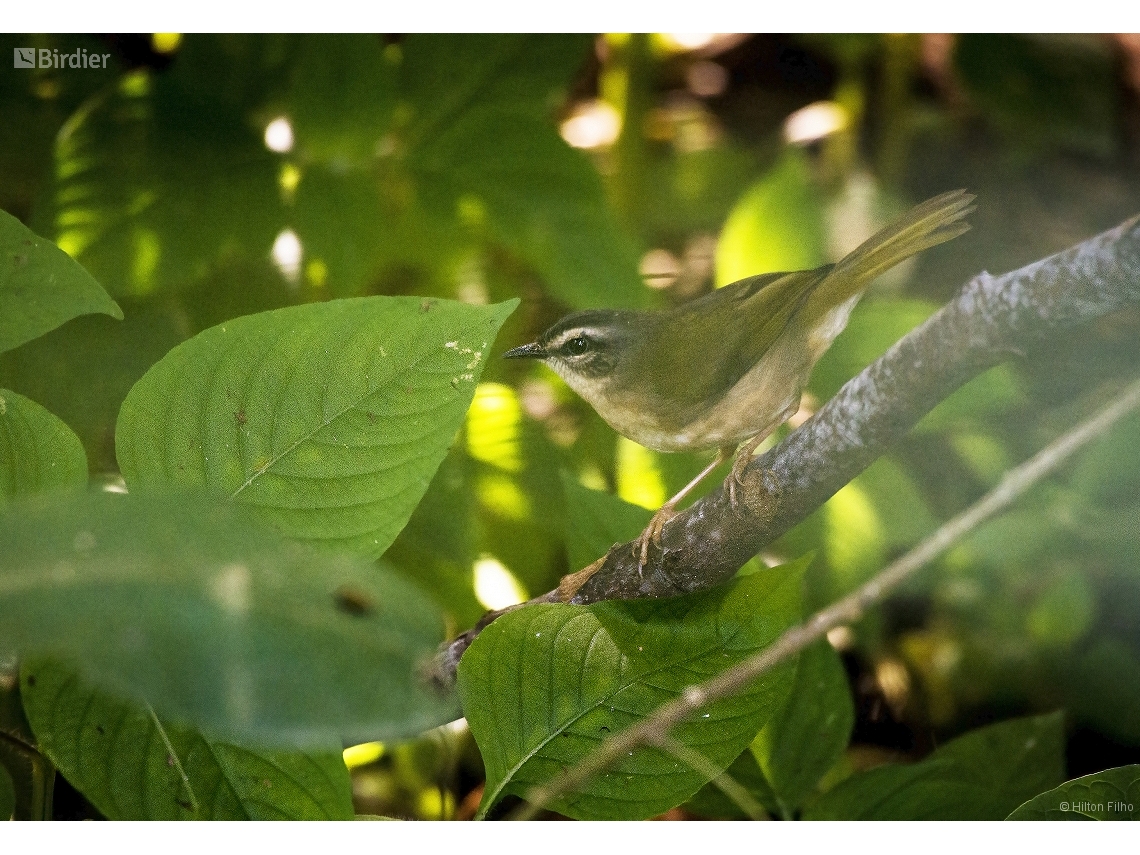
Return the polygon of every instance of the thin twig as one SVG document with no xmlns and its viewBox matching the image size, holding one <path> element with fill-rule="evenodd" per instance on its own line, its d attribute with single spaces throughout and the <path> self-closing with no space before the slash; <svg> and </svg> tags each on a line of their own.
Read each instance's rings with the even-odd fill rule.
<svg viewBox="0 0 1140 855">
<path fill-rule="evenodd" d="M 1120 419 L 1140 406 L 1140 380 L 1130 385 L 1116 400 L 1036 454 L 1033 458 L 1006 473 L 1001 482 L 967 510 L 945 523 L 934 533 L 851 594 L 813 615 L 809 620 L 786 631 L 768 648 L 701 684 L 687 687 L 678 698 L 659 707 L 654 713 L 604 742 L 599 749 L 546 785 L 527 794 L 527 803 L 510 816 L 514 819 L 530 819 L 555 799 L 578 788 L 638 746 L 658 742 L 671 728 L 710 702 L 740 692 L 765 672 L 799 652 L 837 626 L 858 620 L 869 607 L 882 602 L 891 591 L 983 522 L 1009 506 L 1029 488 L 1056 469 L 1078 449 L 1100 435 Z"/>
<path fill-rule="evenodd" d="M 701 753 L 679 742 L 667 734 L 662 733 L 652 738 L 654 745 L 672 756 L 706 778 L 751 819 L 761 821 L 769 819 L 769 815 L 765 809 L 744 786 Z"/>
</svg>

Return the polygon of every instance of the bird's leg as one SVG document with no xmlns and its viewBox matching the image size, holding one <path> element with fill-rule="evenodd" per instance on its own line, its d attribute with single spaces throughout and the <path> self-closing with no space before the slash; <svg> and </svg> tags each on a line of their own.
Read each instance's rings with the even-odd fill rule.
<svg viewBox="0 0 1140 855">
<path fill-rule="evenodd" d="M 675 495 L 671 498 L 656 512 L 646 528 L 638 539 L 640 550 L 638 570 L 640 574 L 647 561 L 649 545 L 651 541 L 659 543 L 661 532 L 666 522 L 676 515 L 676 507 L 701 481 L 720 465 L 730 459 L 733 450 L 732 446 L 719 449 L 716 458 Z"/>
<path fill-rule="evenodd" d="M 756 448 L 771 434 L 772 428 L 746 441 L 737 451 L 728 482 L 728 489 L 731 509 L 736 510 L 738 502 L 736 492 L 737 484 L 743 486 L 743 474 L 745 469 L 751 461 Z"/>
</svg>

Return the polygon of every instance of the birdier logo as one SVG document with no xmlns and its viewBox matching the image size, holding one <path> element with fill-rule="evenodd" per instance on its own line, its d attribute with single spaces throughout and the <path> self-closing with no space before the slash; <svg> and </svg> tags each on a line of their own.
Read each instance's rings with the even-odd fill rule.
<svg viewBox="0 0 1140 855">
<path fill-rule="evenodd" d="M 110 53 L 93 53 L 84 48 L 79 48 L 72 52 L 61 54 L 58 50 L 46 49 L 37 49 L 30 47 L 14 47 L 14 68 L 47 68 L 60 69 L 64 68 L 95 69 L 107 69 Z"/>
</svg>

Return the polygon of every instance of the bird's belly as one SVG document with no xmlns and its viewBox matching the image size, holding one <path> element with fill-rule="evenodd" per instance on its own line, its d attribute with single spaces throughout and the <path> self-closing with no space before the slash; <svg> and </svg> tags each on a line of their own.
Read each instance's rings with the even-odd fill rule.
<svg viewBox="0 0 1140 855">
<path fill-rule="evenodd" d="M 732 446 L 757 435 L 769 433 L 793 415 L 798 408 L 803 385 L 809 376 L 813 360 L 804 347 L 785 337 L 771 350 L 718 401 L 707 408 L 696 418 L 681 428 L 654 418 L 643 408 L 609 408 L 597 411 L 615 430 L 642 445 L 663 452 L 692 451 Z"/>
</svg>

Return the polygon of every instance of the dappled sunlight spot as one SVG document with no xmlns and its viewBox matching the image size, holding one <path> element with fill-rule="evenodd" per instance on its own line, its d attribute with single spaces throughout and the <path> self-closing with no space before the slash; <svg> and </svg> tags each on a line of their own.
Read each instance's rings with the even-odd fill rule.
<svg viewBox="0 0 1140 855">
<path fill-rule="evenodd" d="M 149 72 L 143 68 L 124 75 L 119 82 L 119 90 L 121 94 L 127 97 L 141 98 L 149 94 L 151 81 Z"/>
<path fill-rule="evenodd" d="M 153 33 L 151 36 L 151 44 L 156 53 L 167 54 L 175 52 L 181 44 L 183 37 L 181 33 Z"/>
<path fill-rule="evenodd" d="M 302 172 L 297 166 L 291 163 L 283 163 L 278 178 L 278 185 L 283 195 L 287 201 L 291 199 L 302 179 Z"/>
<path fill-rule="evenodd" d="M 852 629 L 847 626 L 837 626 L 829 630 L 826 637 L 831 647 L 837 651 L 842 652 L 855 647 L 856 637 Z"/>
<path fill-rule="evenodd" d="M 244 564 L 234 563 L 225 566 L 209 581 L 210 594 L 217 604 L 227 611 L 234 613 L 243 613 L 249 610 L 252 581 L 249 569 Z"/>
<path fill-rule="evenodd" d="M 824 506 L 825 536 L 826 554 L 842 589 L 847 591 L 880 568 L 884 552 L 884 534 L 882 521 L 865 491 L 855 483 L 849 483 L 834 495 Z"/>
<path fill-rule="evenodd" d="M 659 508 L 668 498 L 662 474 L 658 465 L 654 452 L 624 437 L 618 437 L 616 475 L 618 497 L 628 502 L 653 510 Z"/>
<path fill-rule="evenodd" d="M 274 242 L 271 252 L 271 257 L 274 264 L 285 278 L 291 282 L 295 282 L 299 276 L 303 254 L 303 246 L 297 234 L 291 229 L 286 229 L 279 233 Z"/>
<path fill-rule="evenodd" d="M 596 100 L 584 103 L 576 107 L 572 115 L 561 124 L 560 132 L 564 140 L 572 146 L 587 149 L 601 148 L 613 144 L 621 133 L 621 117 L 612 106 L 602 101 Z"/>
<path fill-rule="evenodd" d="M 345 765 L 351 770 L 355 768 L 367 765 L 380 759 L 385 754 L 385 748 L 383 742 L 370 742 L 346 747 L 342 754 Z"/>
<path fill-rule="evenodd" d="M 416 805 L 417 809 L 417 817 L 424 820 L 441 820 L 453 815 L 455 811 L 455 797 L 450 791 L 443 791 L 437 787 L 427 787 L 418 794 Z"/>
<path fill-rule="evenodd" d="M 607 492 L 609 488 L 606 480 L 600 469 L 596 465 L 588 464 L 578 472 L 578 483 L 584 487 L 601 492 Z"/>
<path fill-rule="evenodd" d="M 692 64 L 686 72 L 686 84 L 692 93 L 700 97 L 714 97 L 723 93 L 728 85 L 729 77 L 727 69 L 718 63 L 707 60 L 703 60 Z"/>
<path fill-rule="evenodd" d="M 473 569 L 475 595 L 481 604 L 492 611 L 527 601 L 528 597 L 526 590 L 513 574 L 500 561 L 485 555 L 475 562 Z"/>
<path fill-rule="evenodd" d="M 264 132 L 264 144 L 269 150 L 280 153 L 285 153 L 291 151 L 294 145 L 294 134 L 292 126 L 287 117 L 280 116 L 267 123 Z"/>
<path fill-rule="evenodd" d="M 808 105 L 791 114 L 784 122 L 784 137 L 787 142 L 796 145 L 807 145 L 846 128 L 850 123 L 850 118 L 846 110 L 838 103 L 831 101 L 820 101 Z"/>
<path fill-rule="evenodd" d="M 487 474 L 480 477 L 477 484 L 477 496 L 481 504 L 488 510 L 505 519 L 520 521 L 530 518 L 532 514 L 531 503 L 515 481 L 510 476 L 503 474 Z"/>
<path fill-rule="evenodd" d="M 327 265 L 322 259 L 311 259 L 305 266 L 305 278 L 312 287 L 317 288 L 322 288 L 326 285 L 329 271 Z"/>
<path fill-rule="evenodd" d="M 467 444 L 469 454 L 476 459 L 507 472 L 519 472 L 522 468 L 522 453 L 520 445 L 521 405 L 515 392 L 511 387 L 497 383 L 479 383 L 476 388 L 475 394 L 467 415 Z M 455 350 L 461 350 L 459 343 L 455 342 Z"/>
<path fill-rule="evenodd" d="M 983 483 L 991 485 L 997 483 L 1003 473 L 1012 466 L 1012 461 L 1005 447 L 995 438 L 985 434 L 960 432 L 949 436 L 950 444 L 975 477 Z"/>
<path fill-rule="evenodd" d="M 688 51 L 696 51 L 707 47 L 712 44 L 716 37 L 717 33 L 663 33 L 665 40 L 681 50 Z"/>
<path fill-rule="evenodd" d="M 658 248 L 649 251 L 643 255 L 639 263 L 639 273 L 648 287 L 659 289 L 667 288 L 673 284 L 682 271 L 681 261 L 672 253 L 666 249 Z"/>
<path fill-rule="evenodd" d="M 155 277 L 161 255 L 161 245 L 157 233 L 151 229 L 137 228 L 133 234 L 132 277 L 135 293 L 140 295 L 148 293 L 156 287 Z"/>
<path fill-rule="evenodd" d="M 906 706 L 911 686 L 910 677 L 906 667 L 902 662 L 892 658 L 884 658 L 875 664 L 875 679 L 893 713 L 899 718 Z"/>
</svg>

